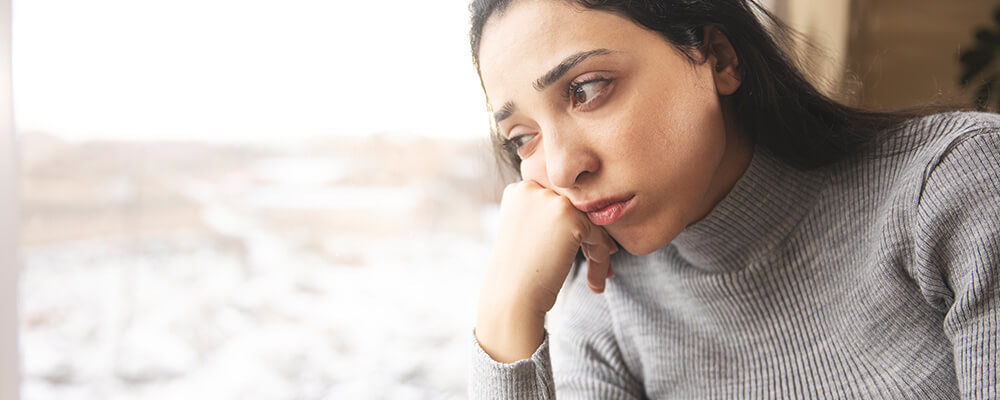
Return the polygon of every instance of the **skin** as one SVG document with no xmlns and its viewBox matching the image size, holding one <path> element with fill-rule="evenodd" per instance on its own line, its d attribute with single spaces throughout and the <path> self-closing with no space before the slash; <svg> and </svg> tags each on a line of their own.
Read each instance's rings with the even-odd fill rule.
<svg viewBox="0 0 1000 400">
<path fill-rule="evenodd" d="M 730 121 L 727 96 L 739 89 L 739 64 L 731 45 L 721 32 L 706 27 L 706 47 L 692 50 L 697 63 L 690 62 L 683 53 L 657 34 L 613 13 L 587 10 L 558 0 L 520 0 L 485 23 L 480 50 L 480 71 L 489 105 L 497 114 L 500 133 L 520 144 L 522 182 L 507 187 L 501 205 L 501 223 L 480 297 L 480 305 L 476 335 L 485 351 L 499 361 L 508 362 L 529 357 L 542 341 L 544 314 L 551 309 L 578 248 L 582 248 L 588 259 L 588 284 L 595 293 L 603 292 L 604 280 L 611 276 L 610 255 L 620 246 L 634 255 L 646 255 L 668 244 L 686 227 L 703 218 L 724 197 L 747 168 L 752 155 L 752 142 Z M 595 226 L 578 207 L 588 201 L 634 195 L 626 216 L 607 226 Z M 560 64 L 573 64 L 557 79 L 541 79 Z"/>
</svg>

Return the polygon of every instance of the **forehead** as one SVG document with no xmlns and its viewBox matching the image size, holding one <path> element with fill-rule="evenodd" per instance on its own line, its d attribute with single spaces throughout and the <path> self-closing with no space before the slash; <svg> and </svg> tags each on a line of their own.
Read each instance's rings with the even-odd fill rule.
<svg viewBox="0 0 1000 400">
<path fill-rule="evenodd" d="M 480 71 L 486 92 L 491 104 L 495 106 L 514 97 L 523 90 L 532 90 L 531 83 L 567 56 L 580 52 L 603 48 L 619 51 L 628 51 L 639 44 L 635 34 L 651 34 L 629 20 L 613 13 L 585 9 L 564 1 L 548 0 L 516 0 L 503 13 L 492 16 L 483 29 L 479 58 Z"/>
</svg>

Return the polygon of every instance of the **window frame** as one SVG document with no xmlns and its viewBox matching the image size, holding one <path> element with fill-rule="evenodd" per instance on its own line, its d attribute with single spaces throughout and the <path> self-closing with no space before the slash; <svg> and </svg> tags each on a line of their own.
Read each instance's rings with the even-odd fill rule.
<svg viewBox="0 0 1000 400">
<path fill-rule="evenodd" d="M 19 320 L 18 315 L 18 277 L 20 270 L 18 221 L 19 207 L 18 187 L 17 183 L 18 171 L 17 143 L 13 121 L 11 67 L 11 0 L 0 0 L 0 400 L 15 400 L 19 398 L 20 373 L 20 353 L 18 343 Z"/>
</svg>

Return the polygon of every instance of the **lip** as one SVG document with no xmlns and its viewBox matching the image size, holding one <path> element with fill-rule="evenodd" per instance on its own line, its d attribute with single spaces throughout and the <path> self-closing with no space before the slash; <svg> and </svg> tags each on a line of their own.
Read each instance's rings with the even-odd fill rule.
<svg viewBox="0 0 1000 400">
<path fill-rule="evenodd" d="M 634 194 L 630 194 L 613 198 L 609 198 L 573 205 L 579 210 L 586 213 L 591 222 L 596 225 L 603 226 L 613 224 L 622 218 L 627 212 L 634 198 Z"/>
</svg>

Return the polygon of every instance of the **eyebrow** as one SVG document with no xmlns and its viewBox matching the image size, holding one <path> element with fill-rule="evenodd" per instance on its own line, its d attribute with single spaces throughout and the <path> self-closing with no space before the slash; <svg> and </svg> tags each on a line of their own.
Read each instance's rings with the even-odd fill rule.
<svg viewBox="0 0 1000 400">
<path fill-rule="evenodd" d="M 516 107 L 513 102 L 509 101 L 504 104 L 502 108 L 494 114 L 494 121 L 497 123 L 509 117 L 516 111 Z"/>
<path fill-rule="evenodd" d="M 601 48 L 593 50 L 581 52 L 568 56 L 560 63 L 534 82 L 533 86 L 537 91 L 541 91 L 557 81 L 565 75 L 570 69 L 589 58 L 594 56 L 610 54 L 611 50 Z"/>
<path fill-rule="evenodd" d="M 611 50 L 602 48 L 587 51 L 579 52 L 565 58 L 557 65 L 540 77 L 533 83 L 533 87 L 538 91 L 542 91 L 563 77 L 569 70 L 591 57 L 615 53 Z M 509 117 L 516 111 L 516 107 L 513 102 L 507 101 L 502 108 L 494 114 L 494 121 L 497 123 Z"/>
</svg>

